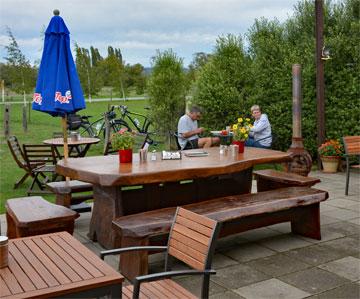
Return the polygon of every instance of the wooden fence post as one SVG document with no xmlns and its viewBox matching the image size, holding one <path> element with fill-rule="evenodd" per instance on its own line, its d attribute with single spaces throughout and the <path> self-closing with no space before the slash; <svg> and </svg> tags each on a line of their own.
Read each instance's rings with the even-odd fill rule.
<svg viewBox="0 0 360 299">
<path fill-rule="evenodd" d="M 105 126 L 105 134 L 104 143 L 103 154 L 106 155 L 107 155 L 109 149 L 110 137 L 110 122 L 108 117 L 108 113 L 106 113 L 104 114 Z"/>
<path fill-rule="evenodd" d="M 26 107 L 24 104 L 22 111 L 22 124 L 24 132 L 27 132 L 27 114 Z"/>
<path fill-rule="evenodd" d="M 9 137 L 10 133 L 10 104 L 5 104 L 4 107 L 4 133 L 6 138 Z"/>
</svg>

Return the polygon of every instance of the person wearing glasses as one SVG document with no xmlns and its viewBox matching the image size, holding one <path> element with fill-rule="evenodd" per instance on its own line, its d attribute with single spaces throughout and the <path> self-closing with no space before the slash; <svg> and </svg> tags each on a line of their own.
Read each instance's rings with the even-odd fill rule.
<svg viewBox="0 0 360 299">
<path fill-rule="evenodd" d="M 259 105 L 253 105 L 251 108 L 251 112 L 252 116 L 255 120 L 253 126 L 250 130 L 250 137 L 245 143 L 246 146 L 262 148 L 266 148 L 270 149 L 272 141 L 272 135 L 271 126 L 269 121 L 267 115 L 262 113 Z"/>
</svg>

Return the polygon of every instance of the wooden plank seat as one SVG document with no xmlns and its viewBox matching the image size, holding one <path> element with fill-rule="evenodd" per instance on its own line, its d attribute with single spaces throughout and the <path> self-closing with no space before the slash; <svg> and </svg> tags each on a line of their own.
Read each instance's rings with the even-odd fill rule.
<svg viewBox="0 0 360 299">
<path fill-rule="evenodd" d="M 266 169 L 262 170 L 254 171 L 253 173 L 257 181 L 257 191 L 259 192 L 288 187 L 295 186 L 305 186 L 310 187 L 322 181 L 318 178 L 310 177 L 306 177 L 298 174 L 287 172 L 279 171 L 271 169 Z"/>
<path fill-rule="evenodd" d="M 28 197 L 8 199 L 6 203 L 7 235 L 10 238 L 24 237 L 55 232 L 66 231 L 72 234 L 74 229 L 74 220 L 79 217 L 78 213 L 67 208 L 49 202 L 40 196 L 32 196 Z"/>
<path fill-rule="evenodd" d="M 91 211 L 91 206 L 85 203 L 85 201 L 93 199 L 93 188 L 92 184 L 85 182 L 77 180 L 73 180 L 69 181 L 65 181 L 53 182 L 47 184 L 47 188 L 51 190 L 55 195 L 56 204 L 59 205 L 70 208 L 78 213 Z M 74 195 L 74 193 L 83 193 L 87 191 L 87 194 L 78 194 Z"/>
<path fill-rule="evenodd" d="M 222 197 L 183 206 L 184 208 L 222 223 L 221 237 L 273 224 L 290 221 L 292 232 L 310 238 L 321 239 L 320 228 L 320 222 L 319 203 L 328 198 L 328 192 L 307 187 L 289 187 L 251 194 Z M 176 208 L 170 207 L 116 218 L 113 222 L 113 228 L 121 238 L 121 247 L 136 246 L 146 246 L 150 244 L 157 244 L 163 235 L 169 232 Z M 146 274 L 148 270 L 148 253 L 144 251 L 135 253 L 131 252 L 123 255 L 127 256 L 120 259 L 120 267 L 122 274 L 130 279 L 140 274 Z"/>
</svg>

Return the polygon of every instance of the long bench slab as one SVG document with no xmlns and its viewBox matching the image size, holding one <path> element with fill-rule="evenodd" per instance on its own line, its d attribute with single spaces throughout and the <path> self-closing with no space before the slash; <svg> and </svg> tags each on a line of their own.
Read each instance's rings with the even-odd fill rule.
<svg viewBox="0 0 360 299">
<path fill-rule="evenodd" d="M 223 223 L 220 238 L 233 234 L 278 223 L 290 221 L 292 232 L 310 238 L 321 239 L 320 228 L 320 216 L 319 203 L 328 198 L 328 192 L 307 187 L 290 187 L 251 194 L 223 197 L 183 206 L 185 208 Z M 113 227 L 121 238 L 121 247 L 151 245 L 157 237 L 165 235 L 169 232 L 176 208 L 170 207 L 116 218 L 113 222 Z M 130 279 L 138 275 L 142 275 L 148 273 L 148 252 L 131 252 L 123 255 L 120 261 L 120 268 L 123 275 Z"/>
<path fill-rule="evenodd" d="M 70 208 L 78 213 L 91 211 L 91 206 L 85 203 L 85 201 L 93 199 L 93 186 L 89 183 L 76 180 L 70 180 L 72 181 L 67 181 L 51 182 L 47 184 L 47 188 L 54 193 L 56 197 L 55 200 L 56 204 L 64 206 Z M 85 191 L 88 194 L 84 194 Z"/>
<path fill-rule="evenodd" d="M 5 205 L 6 209 L 7 229 L 7 236 L 10 238 L 15 238 L 24 237 L 55 232 L 66 231 L 73 235 L 74 227 L 74 221 L 79 217 L 78 213 L 68 208 L 51 203 L 40 196 L 30 196 L 32 197 L 27 197 L 8 199 Z"/>
<path fill-rule="evenodd" d="M 306 177 L 298 174 L 270 169 L 265 169 L 263 170 L 258 170 L 253 172 L 254 175 L 257 181 L 257 192 L 272 190 L 287 187 L 296 186 L 310 187 L 322 181 L 318 178 L 310 177 Z"/>
</svg>

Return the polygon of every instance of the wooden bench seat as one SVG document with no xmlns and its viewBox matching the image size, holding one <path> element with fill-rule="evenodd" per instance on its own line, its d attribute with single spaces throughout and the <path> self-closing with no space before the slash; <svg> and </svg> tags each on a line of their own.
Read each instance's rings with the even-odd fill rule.
<svg viewBox="0 0 360 299">
<path fill-rule="evenodd" d="M 290 221 L 292 232 L 310 238 L 321 239 L 320 228 L 320 222 L 319 203 L 328 198 L 328 192 L 306 187 L 289 187 L 260 193 L 223 197 L 183 206 L 183 207 L 194 212 L 208 217 L 222 223 L 221 237 L 273 224 Z M 121 247 L 136 246 L 144 246 L 154 244 L 160 240 L 159 236 L 163 236 L 169 232 L 176 208 L 170 207 L 116 218 L 113 222 L 113 228 L 121 237 Z M 123 274 L 130 279 L 138 275 L 146 274 L 148 270 L 148 252 L 125 253 L 120 260 L 120 267 Z"/>
<path fill-rule="evenodd" d="M 74 220 L 79 217 L 78 213 L 65 207 L 50 203 L 40 196 L 32 196 L 30 197 L 16 198 L 7 200 L 6 204 L 7 236 L 10 238 L 14 238 L 30 236 L 55 232 L 66 231 L 72 234 L 74 229 Z"/>
<path fill-rule="evenodd" d="M 306 177 L 298 174 L 287 172 L 279 171 L 271 169 L 265 169 L 263 170 L 254 171 L 253 173 L 257 181 L 257 191 L 260 192 L 265 191 L 294 186 L 303 186 L 310 187 L 322 181 L 318 178 L 310 177 Z"/>
<path fill-rule="evenodd" d="M 93 199 L 93 192 L 92 194 L 93 188 L 91 183 L 84 182 L 77 180 L 72 180 L 68 181 L 52 182 L 47 184 L 47 188 L 51 191 L 56 194 L 56 204 L 64 206 L 70 208 L 78 213 L 91 211 L 91 206 L 83 202 L 87 200 Z M 92 192 L 87 194 L 78 194 L 74 195 L 74 193 L 83 193 L 86 192 Z"/>
</svg>

